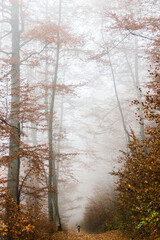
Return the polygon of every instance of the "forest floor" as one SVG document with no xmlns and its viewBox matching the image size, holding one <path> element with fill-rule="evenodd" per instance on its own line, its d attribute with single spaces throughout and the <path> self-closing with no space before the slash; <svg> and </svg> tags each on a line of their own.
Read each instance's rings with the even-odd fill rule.
<svg viewBox="0 0 160 240">
<path fill-rule="evenodd" d="M 123 236 L 122 235 L 120 232 L 116 231 L 110 231 L 105 233 L 97 234 L 92 234 L 86 233 L 82 231 L 80 233 L 76 233 L 78 232 L 74 230 L 69 230 L 67 234 L 64 233 L 60 233 L 53 237 L 53 240 L 130 240 L 130 239 Z"/>
</svg>

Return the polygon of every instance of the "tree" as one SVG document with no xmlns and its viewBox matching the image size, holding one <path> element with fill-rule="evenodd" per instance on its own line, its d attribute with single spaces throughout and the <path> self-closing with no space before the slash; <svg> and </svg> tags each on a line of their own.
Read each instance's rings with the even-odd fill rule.
<svg viewBox="0 0 160 240">
<path fill-rule="evenodd" d="M 3 19 L 2 23 L 8 24 L 12 27 L 10 32 L 9 27 L 5 28 L 9 31 L 3 35 L 1 39 L 5 38 L 11 34 L 12 36 L 11 43 L 9 37 L 6 42 L 9 44 L 8 50 L 12 49 L 10 53 L 3 50 L 0 51 L 8 57 L 1 58 L 1 65 L 3 69 L 2 73 L 8 70 L 8 72 L 3 74 L 1 80 L 3 83 L 7 83 L 6 109 L 1 107 L 0 127 L 1 131 L 0 132 L 3 139 L 1 151 L 2 169 L 8 165 L 8 179 L 5 178 L 5 170 L 0 183 L 3 184 L 1 203 L 7 210 L 5 219 L 3 213 L 3 218 L 8 226 L 8 237 L 13 240 L 17 233 L 14 233 L 13 226 L 16 220 L 14 214 L 21 218 L 21 213 L 25 216 L 25 205 L 19 203 L 27 203 L 28 196 L 32 196 L 36 195 L 38 201 L 44 197 L 43 195 L 47 192 L 47 188 L 45 185 L 45 170 L 44 168 L 45 162 L 49 160 L 48 154 L 48 145 L 47 147 L 44 141 L 43 144 L 36 144 L 36 146 L 31 145 L 27 140 L 30 133 L 26 131 L 27 125 L 37 129 L 44 124 L 45 118 L 44 119 L 45 109 L 37 92 L 35 96 L 34 90 L 39 88 L 38 84 L 31 82 L 28 83 L 25 77 L 25 73 L 28 66 L 33 67 L 37 64 L 37 57 L 41 61 L 41 55 L 47 44 L 47 46 L 54 41 L 54 36 L 51 40 L 48 34 L 45 39 L 42 37 L 39 25 L 29 30 L 27 24 L 24 20 L 22 14 L 23 10 L 27 8 L 24 3 L 18 1 L 1 1 Z M 42 42 L 40 51 L 30 51 L 26 46 L 32 41 L 33 46 L 36 41 Z M 55 34 L 56 32 L 56 26 L 52 23 L 51 28 Z M 41 185 L 36 187 L 34 183 L 36 178 Z M 43 31 L 48 32 L 48 25 L 44 25 Z M 1 42 L 1 47 L 6 48 L 5 44 Z M 28 29 L 24 34 L 24 25 Z M 6 182 L 7 184 L 7 194 L 6 191 Z M 3 202 L 6 201 L 6 206 Z M 24 209 L 24 214 L 22 213 Z"/>
<path fill-rule="evenodd" d="M 56 171 L 56 165 L 55 154 L 53 148 L 53 114 L 56 90 L 54 89 L 53 88 L 51 95 L 51 99 L 49 111 L 48 130 L 49 153 L 49 163 L 48 192 L 48 202 L 49 220 L 52 222 L 56 222 L 57 227 L 58 225 L 59 230 L 61 230 L 61 224 L 59 212 L 58 201 L 58 182 L 57 177 L 58 173 Z M 58 71 L 59 65 L 60 45 L 60 33 L 61 15 L 61 1 L 59 1 L 59 12 L 58 25 L 57 34 L 56 53 L 56 59 L 54 75 L 53 80 L 53 84 L 57 85 Z"/>
<path fill-rule="evenodd" d="M 60 59 L 62 50 L 66 51 L 65 47 L 72 45 L 72 46 L 77 45 L 77 39 L 68 32 L 65 29 L 61 24 L 61 12 L 62 4 L 60 0 L 58 2 L 58 22 L 55 29 L 53 24 L 53 31 L 56 30 L 54 38 L 54 44 L 53 48 L 55 49 L 54 54 L 55 52 L 55 62 L 49 48 L 46 48 L 45 55 L 45 73 L 44 71 L 45 79 L 45 88 L 46 86 L 45 95 L 45 109 L 47 126 L 48 142 L 48 156 L 49 154 L 48 173 L 47 185 L 48 189 L 48 205 L 49 221 L 56 224 L 58 230 L 61 230 L 61 221 L 59 211 L 58 194 L 58 181 L 59 169 L 57 161 L 56 143 L 55 139 L 54 139 L 56 135 L 56 131 L 54 127 L 55 121 L 56 110 L 55 101 L 57 94 L 68 94 L 72 92 L 71 87 L 73 86 L 68 86 L 64 83 L 58 85 L 59 71 Z M 48 2 L 46 2 L 46 17 L 47 21 L 48 21 Z M 48 23 L 52 26 L 53 22 L 46 22 L 46 26 Z M 51 74 L 49 74 L 49 68 L 54 72 Z M 44 37 L 47 44 L 48 39 Z M 52 63 L 51 63 L 47 60 L 52 60 Z"/>
<path fill-rule="evenodd" d="M 5 47 L 3 39 L 11 34 L 11 43 L 9 38 L 6 42 L 7 42 L 9 46 L 8 48 L 12 52 L 6 52 L 2 50 L 2 53 L 7 56 L 1 59 L 1 65 L 4 70 L 9 70 L 1 78 L 2 82 L 7 82 L 7 89 L 5 89 L 7 96 L 5 96 L 6 100 L 6 109 L 3 109 L 2 117 L 1 121 L 7 125 L 9 129 L 9 141 L 8 174 L 8 180 L 7 184 L 8 192 L 18 205 L 20 202 L 19 190 L 20 172 L 20 157 L 24 156 L 24 152 L 26 151 L 26 146 L 23 141 L 24 131 L 21 129 L 26 122 L 33 121 L 33 114 L 32 110 L 36 106 L 28 107 L 32 100 L 28 100 L 29 93 L 31 92 L 31 88 L 25 82 L 22 76 L 20 69 L 22 66 L 22 64 L 26 59 L 24 61 L 24 54 L 20 57 L 21 48 L 32 39 L 26 41 L 22 36 L 24 28 L 24 21 L 22 11 L 22 4 L 18 1 L 1 1 L 2 13 L 2 18 L 3 16 L 2 24 L 7 24 L 11 27 L 7 27 L 8 32 L 2 36 L 1 41 L 3 49 Z M 30 54 L 28 54 L 27 59 L 30 58 Z M 8 29 L 11 28 L 11 30 Z M 29 151 L 29 145 L 28 148 Z"/>
<path fill-rule="evenodd" d="M 19 186 L 20 162 L 19 156 L 18 156 L 20 140 L 20 40 L 19 19 L 19 3 L 15 1 L 12 1 L 11 6 L 11 21 L 12 43 L 12 56 L 10 62 L 11 60 L 11 104 L 10 123 L 12 127 L 13 125 L 10 135 L 9 155 L 13 158 L 9 164 L 8 171 L 8 190 L 11 195 L 11 197 L 15 199 L 16 203 L 19 204 L 19 196 L 18 192 Z"/>
<path fill-rule="evenodd" d="M 131 142 L 129 146 L 130 152 L 128 153 L 124 153 L 124 157 L 122 159 L 123 166 L 115 175 L 119 177 L 117 189 L 119 193 L 119 205 L 121 210 L 125 212 L 130 220 L 126 224 L 126 228 L 132 230 L 136 234 L 142 234 L 146 238 L 147 233 L 152 239 L 158 235 L 159 229 L 160 210 L 159 212 L 160 196 L 160 182 L 159 153 L 160 155 L 159 146 L 159 130 L 160 132 L 159 125 L 160 118 L 157 112 L 153 113 L 154 109 L 159 109 L 159 102 L 153 102 L 153 95 L 148 94 L 146 97 L 146 102 L 144 106 L 145 110 L 145 120 L 150 121 L 150 125 L 147 126 L 145 132 L 146 136 L 143 142 L 138 139 L 133 132 Z"/>
<path fill-rule="evenodd" d="M 118 177 L 117 186 L 116 190 L 118 191 L 118 202 L 121 215 L 125 217 L 122 220 L 125 230 L 141 237 L 141 239 L 155 239 L 159 237 L 160 225 L 160 208 L 159 210 L 160 202 L 160 170 L 159 159 L 160 151 L 159 147 L 160 141 L 160 116 L 159 112 L 160 108 L 159 83 L 160 82 L 159 65 L 160 56 L 158 50 L 160 43 L 160 39 L 158 33 L 157 16 L 149 18 L 141 18 L 138 22 L 131 16 L 123 19 L 123 26 L 132 34 L 144 38 L 143 34 L 137 33 L 138 29 L 142 29 L 148 31 L 152 30 L 152 36 L 148 38 L 153 42 L 148 49 L 150 62 L 151 64 L 149 72 L 152 79 L 147 85 L 149 89 L 147 93 L 144 96 L 142 103 L 144 119 L 144 126 L 145 132 L 144 139 L 139 139 L 133 131 L 130 133 L 131 141 L 129 145 L 129 153 L 124 153 L 121 159 L 122 167 L 119 171 L 112 173 Z M 137 105 L 139 110 L 141 102 L 137 100 L 132 102 Z M 141 122 L 141 115 L 137 113 L 137 117 Z M 118 17 L 118 24 L 122 27 L 120 19 Z"/>
</svg>

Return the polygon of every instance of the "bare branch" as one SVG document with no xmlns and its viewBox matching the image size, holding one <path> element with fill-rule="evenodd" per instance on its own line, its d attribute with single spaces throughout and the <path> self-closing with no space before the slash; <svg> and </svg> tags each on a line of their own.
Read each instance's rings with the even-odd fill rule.
<svg viewBox="0 0 160 240">
<path fill-rule="evenodd" d="M 20 129 L 8 123 L 7 122 L 6 120 L 2 119 L 0 119 L 0 121 L 13 128 L 15 128 L 19 130 Z"/>
<path fill-rule="evenodd" d="M 20 185 L 18 196 L 20 202 L 20 196 L 22 188 L 26 180 L 30 173 L 33 169 L 31 168 L 25 176 L 22 181 L 21 186 Z"/>
<path fill-rule="evenodd" d="M 2 15 L 4 18 L 4 14 L 8 14 L 11 15 L 10 9 L 6 8 L 0 8 L 1 13 L 2 11 Z"/>
<path fill-rule="evenodd" d="M 11 53 L 1 50 L 0 49 L 0 53 L 5 53 L 3 54 L 9 55 L 12 53 L 10 52 Z"/>
<path fill-rule="evenodd" d="M 94 60 L 99 59 L 104 56 L 110 53 L 113 49 L 117 48 L 117 46 L 121 43 L 128 37 L 130 33 L 128 34 L 125 36 L 123 36 L 125 37 L 121 39 L 123 40 L 121 40 L 111 48 L 110 49 L 106 51 L 106 48 L 102 53 L 98 54 L 97 55 L 97 56 L 93 58 Z M 103 38 L 104 42 L 105 42 L 105 41 Z M 92 59 L 91 57 L 90 59 Z M 103 34 L 102 35 L 103 37 Z"/>
<path fill-rule="evenodd" d="M 6 77 L 11 73 L 11 69 L 9 72 L 3 75 L 0 79 L 1 80 Z"/>
<path fill-rule="evenodd" d="M 127 29 L 131 35 L 137 36 L 143 38 L 150 40 L 154 40 L 154 38 L 152 38 L 139 34 L 134 33 L 134 32 L 129 29 Z"/>
<path fill-rule="evenodd" d="M 11 7 L 6 5 L 6 3 L 5 5 L 3 1 L 2 4 L 2 8 L 3 10 L 6 9 L 10 11 L 11 11 Z"/>
<path fill-rule="evenodd" d="M 45 45 L 42 49 L 41 51 L 37 52 L 35 52 L 31 54 L 21 61 L 21 63 L 22 63 L 26 61 L 31 57 L 35 55 L 37 55 L 41 54 L 50 43 L 49 43 L 45 44 Z"/>
<path fill-rule="evenodd" d="M 27 40 L 20 44 L 20 48 L 21 48 L 34 39 L 32 37 L 31 39 Z"/>
<path fill-rule="evenodd" d="M 0 23 L 9 23 L 10 24 L 11 23 L 10 19 L 2 19 L 4 20 L 0 20 Z"/>
<path fill-rule="evenodd" d="M 6 37 L 10 34 L 11 34 L 11 31 L 10 31 L 4 35 L 1 37 L 0 36 L 0 40 Z"/>
</svg>

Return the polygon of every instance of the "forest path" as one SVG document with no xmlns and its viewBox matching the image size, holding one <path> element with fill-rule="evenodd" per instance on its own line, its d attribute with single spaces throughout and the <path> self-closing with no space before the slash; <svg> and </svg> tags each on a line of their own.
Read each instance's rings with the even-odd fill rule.
<svg viewBox="0 0 160 240">
<path fill-rule="evenodd" d="M 79 234 L 77 231 L 73 230 L 69 230 L 67 234 L 62 233 L 54 237 L 53 240 L 130 240 L 130 239 L 123 237 L 122 234 L 117 231 L 110 231 L 105 233 L 99 234 L 89 234 L 83 231 L 82 230 Z"/>
</svg>

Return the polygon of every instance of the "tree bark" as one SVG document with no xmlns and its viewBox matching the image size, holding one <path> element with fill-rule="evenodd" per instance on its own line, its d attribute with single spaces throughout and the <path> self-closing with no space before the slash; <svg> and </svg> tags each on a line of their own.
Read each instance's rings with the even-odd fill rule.
<svg viewBox="0 0 160 240">
<path fill-rule="evenodd" d="M 17 1 L 12 1 L 11 12 L 11 20 L 12 42 L 12 48 L 11 69 L 11 108 L 10 121 L 10 125 L 15 127 L 11 128 L 10 136 L 9 151 L 9 155 L 12 159 L 9 164 L 8 169 L 8 182 L 7 186 L 10 196 L 14 199 L 17 204 L 19 204 L 19 196 L 18 191 L 19 185 L 20 163 L 19 155 L 20 135 L 20 42 L 19 21 L 19 5 Z"/>
<path fill-rule="evenodd" d="M 108 56 L 110 64 L 112 75 L 113 85 L 114 83 L 114 89 L 117 101 L 118 106 L 120 113 L 123 126 L 124 131 L 126 135 L 128 142 L 129 144 L 130 142 L 130 138 L 129 133 L 127 129 L 123 113 L 121 105 L 118 94 L 117 89 L 115 78 L 114 72 L 110 56 L 109 52 L 108 51 Z"/>
<path fill-rule="evenodd" d="M 144 140 L 145 136 L 144 125 L 144 119 L 143 121 L 144 116 L 143 115 L 142 100 L 140 92 L 139 76 L 138 59 L 138 40 L 136 35 L 135 38 L 135 68 L 133 73 L 133 71 L 127 55 L 127 53 L 124 45 L 123 43 L 124 48 L 124 52 L 125 56 L 128 66 L 128 67 L 130 71 L 133 83 L 134 86 L 136 91 L 137 97 L 138 100 L 140 105 L 139 108 L 138 112 L 141 120 L 140 129 L 140 134 L 141 140 Z"/>
<path fill-rule="evenodd" d="M 48 189 L 48 207 L 49 217 L 49 221 L 52 222 L 56 223 L 58 230 L 61 230 L 61 222 L 59 213 L 58 198 L 58 185 L 56 169 L 55 156 L 55 155 L 53 147 L 53 118 L 54 106 L 56 90 L 54 88 L 52 91 L 51 98 L 49 114 L 48 136 L 49 146 L 49 170 Z M 61 0 L 59 0 L 59 13 L 58 26 L 57 39 L 56 58 L 55 71 L 53 79 L 53 84 L 56 85 L 58 76 L 59 63 L 60 43 L 60 36 L 59 29 L 61 22 Z"/>
</svg>

